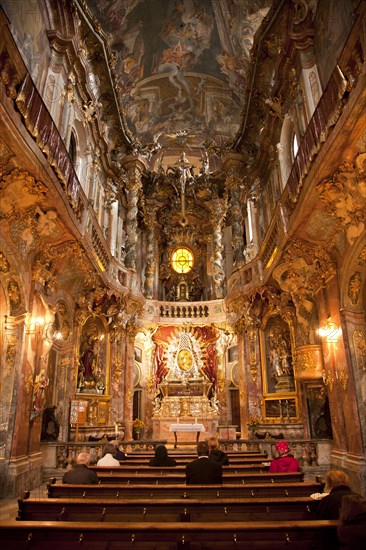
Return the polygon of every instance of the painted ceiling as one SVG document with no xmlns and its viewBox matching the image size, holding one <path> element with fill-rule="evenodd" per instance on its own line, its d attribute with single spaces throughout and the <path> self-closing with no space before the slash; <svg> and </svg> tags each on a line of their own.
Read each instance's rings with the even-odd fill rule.
<svg viewBox="0 0 366 550">
<path fill-rule="evenodd" d="M 271 0 L 87 0 L 86 4 L 95 21 L 100 25 L 114 57 L 117 80 L 117 91 L 129 133 L 143 145 L 159 142 L 162 149 L 161 155 L 178 154 L 184 150 L 198 156 L 211 144 L 231 143 L 239 129 L 253 37 L 272 4 Z"/>
</svg>

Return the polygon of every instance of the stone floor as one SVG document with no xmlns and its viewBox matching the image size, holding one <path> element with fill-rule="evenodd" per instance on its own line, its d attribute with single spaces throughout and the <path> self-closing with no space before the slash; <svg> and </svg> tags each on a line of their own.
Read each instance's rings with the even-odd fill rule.
<svg viewBox="0 0 366 550">
<path fill-rule="evenodd" d="M 11 520 L 16 519 L 18 509 L 18 505 L 17 498 L 11 499 L 0 499 L 0 522 L 11 519 Z M 44 483 L 39 487 L 31 490 L 31 494 L 32 498 L 47 498 L 47 485 L 48 484 Z"/>
</svg>

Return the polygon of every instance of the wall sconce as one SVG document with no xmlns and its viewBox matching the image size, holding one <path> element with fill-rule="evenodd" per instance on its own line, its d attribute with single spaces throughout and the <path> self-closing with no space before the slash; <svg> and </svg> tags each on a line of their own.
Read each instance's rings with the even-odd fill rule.
<svg viewBox="0 0 366 550">
<path fill-rule="evenodd" d="M 335 323 L 332 321 L 328 321 L 328 322 L 318 329 L 318 333 L 326 342 L 331 343 L 337 343 L 342 333 L 342 329 Z"/>
</svg>

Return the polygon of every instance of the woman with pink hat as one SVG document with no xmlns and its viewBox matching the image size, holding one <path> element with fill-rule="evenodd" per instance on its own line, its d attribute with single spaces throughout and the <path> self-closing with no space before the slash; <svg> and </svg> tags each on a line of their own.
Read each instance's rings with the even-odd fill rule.
<svg viewBox="0 0 366 550">
<path fill-rule="evenodd" d="M 289 447 L 287 441 L 281 440 L 275 444 L 275 448 L 277 453 L 277 457 L 272 460 L 269 468 L 270 472 L 295 472 L 300 471 L 299 463 L 289 451 Z"/>
</svg>

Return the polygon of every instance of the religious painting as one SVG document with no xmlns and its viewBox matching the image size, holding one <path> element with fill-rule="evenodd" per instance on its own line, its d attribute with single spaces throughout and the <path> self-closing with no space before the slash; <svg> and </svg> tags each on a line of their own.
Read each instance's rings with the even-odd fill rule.
<svg viewBox="0 0 366 550">
<path fill-rule="evenodd" d="M 268 318 L 264 328 L 260 333 L 261 339 L 261 350 L 263 375 L 264 395 L 273 394 L 295 392 L 295 384 L 293 366 L 293 346 L 289 324 L 279 315 L 275 315 Z"/>
<path fill-rule="evenodd" d="M 107 361 L 106 336 L 106 331 L 102 319 L 98 317 L 89 317 L 83 326 L 81 331 L 80 338 L 78 361 L 78 368 L 77 391 L 80 393 L 104 394 L 106 387 L 106 367 Z"/>
<path fill-rule="evenodd" d="M 265 400 L 264 406 L 265 408 L 263 416 L 267 419 L 283 421 L 289 421 L 298 418 L 298 413 L 297 400 L 295 397 L 290 399 L 269 399 Z"/>
</svg>

